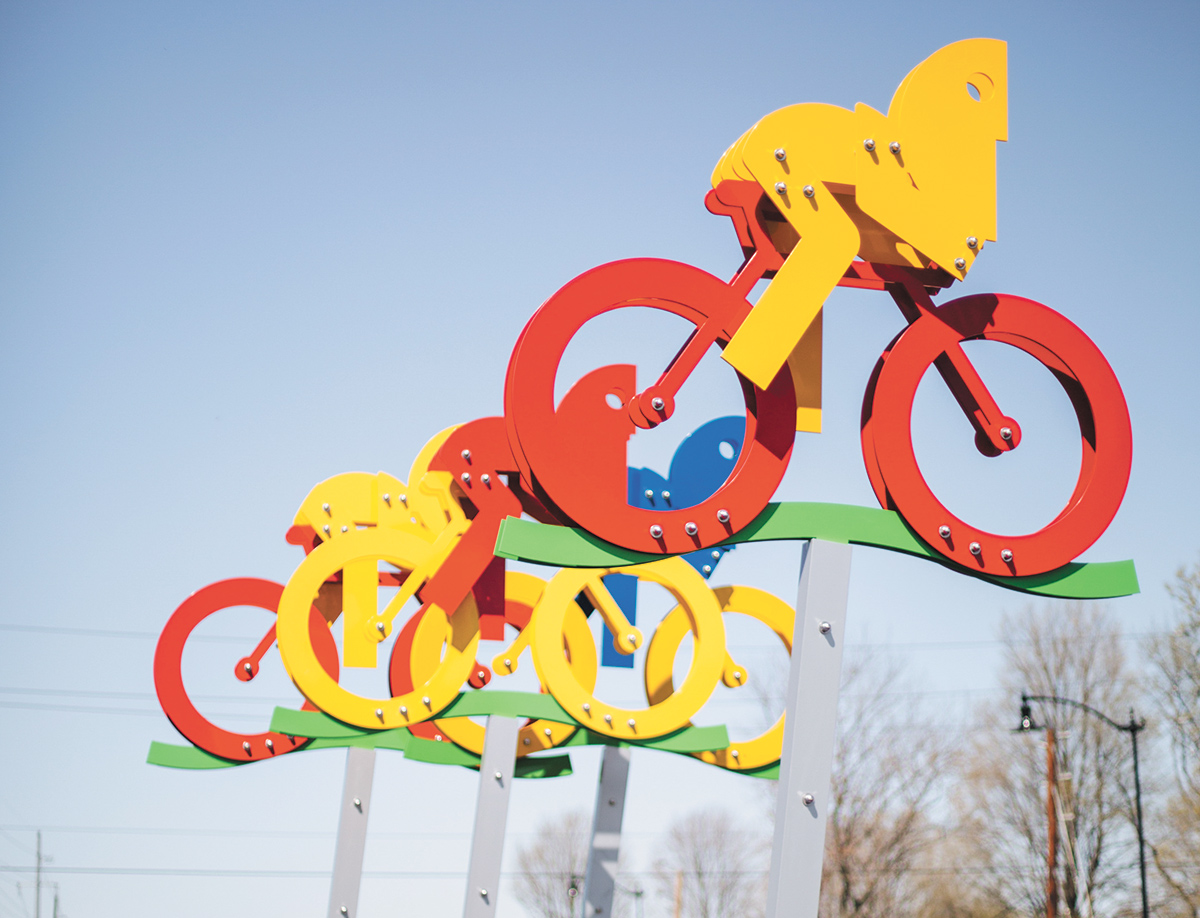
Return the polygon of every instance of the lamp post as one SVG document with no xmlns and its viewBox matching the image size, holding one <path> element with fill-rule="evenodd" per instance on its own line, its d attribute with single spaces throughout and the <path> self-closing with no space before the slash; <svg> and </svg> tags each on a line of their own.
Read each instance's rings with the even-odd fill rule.
<svg viewBox="0 0 1200 918">
<path fill-rule="evenodd" d="M 1136 824 L 1139 848 L 1139 859 L 1142 911 L 1143 918 L 1149 918 L 1146 878 L 1146 870 L 1138 747 L 1138 735 L 1145 727 L 1145 720 L 1136 718 L 1134 710 L 1130 708 L 1128 724 L 1121 724 L 1094 708 L 1082 702 L 1050 695 L 1031 695 L 1023 693 L 1021 697 L 1021 719 L 1018 731 L 1023 732 L 1040 729 L 1032 720 L 1030 702 L 1036 701 L 1073 707 L 1089 713 L 1118 730 L 1129 734 L 1131 738 L 1135 784 Z"/>
</svg>

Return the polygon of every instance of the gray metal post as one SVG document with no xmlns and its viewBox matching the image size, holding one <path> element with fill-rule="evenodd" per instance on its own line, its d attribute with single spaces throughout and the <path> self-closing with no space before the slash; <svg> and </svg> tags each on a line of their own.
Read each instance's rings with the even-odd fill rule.
<svg viewBox="0 0 1200 918">
<path fill-rule="evenodd" d="M 369 809 L 376 753 L 374 749 L 351 746 L 347 749 L 345 777 L 327 918 L 356 918 L 366 840 Z"/>
<path fill-rule="evenodd" d="M 766 918 L 817 918 L 835 733 L 850 570 L 851 546 L 811 539 L 804 547 L 791 658 Z"/>
<path fill-rule="evenodd" d="M 615 893 L 621 831 L 630 763 L 631 748 L 625 746 L 605 746 L 598 784 L 584 888 L 584 917 L 612 915 Z"/>
<path fill-rule="evenodd" d="M 514 773 L 520 723 L 514 718 L 490 714 L 487 721 L 481 765 L 479 790 L 469 865 L 463 918 L 493 918 L 496 914 L 501 865 L 509 800 Z"/>
</svg>

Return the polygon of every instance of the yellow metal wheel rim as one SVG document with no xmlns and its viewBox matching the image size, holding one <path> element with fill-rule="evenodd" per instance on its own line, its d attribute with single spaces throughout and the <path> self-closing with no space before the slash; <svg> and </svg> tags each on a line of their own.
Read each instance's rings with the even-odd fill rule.
<svg viewBox="0 0 1200 918">
<path fill-rule="evenodd" d="M 376 528 L 351 531 L 314 549 L 293 573 L 281 597 L 277 619 L 277 642 L 286 669 L 299 690 L 322 711 L 343 722 L 370 729 L 401 727 L 427 720 L 452 701 L 471 672 L 478 642 L 478 611 L 470 595 L 452 616 L 434 606 L 427 609 L 413 644 L 435 641 L 445 644 L 445 656 L 428 679 L 411 692 L 394 697 L 376 698 L 361 696 L 339 686 L 321 667 L 308 637 L 308 611 L 322 584 L 348 563 L 370 559 L 386 561 L 408 571 L 427 561 L 435 547 L 412 533 L 390 529 Z"/>
<path fill-rule="evenodd" d="M 647 649 L 645 676 L 647 696 L 652 702 L 665 700 L 674 693 L 672 673 L 674 658 L 689 628 L 688 618 L 684 609 L 678 606 L 665 617 L 656 630 Z M 795 612 L 787 603 L 767 592 L 746 586 L 725 586 L 713 591 L 723 613 L 736 613 L 748 615 L 770 627 L 781 640 L 790 655 Z M 753 739 L 732 743 L 724 749 L 693 754 L 705 762 L 733 770 L 749 770 L 772 764 L 780 759 L 785 716 L 781 714 L 769 729 Z"/>
<path fill-rule="evenodd" d="M 669 558 L 647 564 L 613 569 L 564 569 L 549 582 L 531 623 L 534 663 L 543 684 L 568 713 L 595 732 L 623 740 L 647 739 L 668 734 L 686 725 L 709 698 L 721 673 L 725 654 L 725 631 L 717 600 L 700 575 L 682 558 Z M 627 573 L 665 587 L 680 604 L 695 639 L 692 664 L 681 688 L 658 703 L 639 709 L 625 709 L 608 704 L 593 696 L 593 687 L 580 684 L 563 653 L 563 634 L 567 613 L 575 598 L 589 581 L 613 572 Z"/>
</svg>

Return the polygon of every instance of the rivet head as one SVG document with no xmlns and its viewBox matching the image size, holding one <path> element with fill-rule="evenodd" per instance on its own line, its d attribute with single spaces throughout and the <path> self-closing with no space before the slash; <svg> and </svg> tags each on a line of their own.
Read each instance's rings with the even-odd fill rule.
<svg viewBox="0 0 1200 918">
<path fill-rule="evenodd" d="M 330 532 L 330 525 L 328 524 L 324 524 L 322 528 L 322 529 L 324 533 L 329 534 Z"/>
<path fill-rule="evenodd" d="M 652 538 L 657 539 L 661 538 L 663 534 L 663 529 L 659 524 L 650 525 L 649 532 Z"/>
<path fill-rule="evenodd" d="M 698 530 L 698 525 L 694 522 L 690 521 L 685 524 L 685 531 L 689 536 L 693 536 L 697 534 Z"/>
<path fill-rule="evenodd" d="M 330 503 L 323 503 L 322 506 L 323 511 L 327 513 L 327 515 L 331 515 Z"/>
<path fill-rule="evenodd" d="M 711 552 L 711 558 L 715 561 L 719 560 L 721 556 L 721 552 L 719 550 L 715 550 Z"/>
<path fill-rule="evenodd" d="M 431 706 L 431 700 L 429 696 L 424 696 L 422 699 L 423 704 L 427 706 Z"/>
<path fill-rule="evenodd" d="M 705 564 L 702 568 L 702 572 L 706 575 L 711 574 L 713 569 L 711 565 Z"/>
<path fill-rule="evenodd" d="M 831 623 L 827 621 L 822 621 L 819 625 L 819 629 L 820 633 L 824 634 L 828 634 L 831 630 Z"/>
<path fill-rule="evenodd" d="M 402 705 L 400 708 L 400 712 L 402 715 L 407 716 L 408 710 L 407 706 Z"/>
<path fill-rule="evenodd" d="M 252 673 L 253 669 L 251 662 L 247 662 L 243 664 L 243 668 L 246 673 Z"/>
<path fill-rule="evenodd" d="M 970 553 L 977 556 L 981 554 L 981 547 L 980 543 L 976 542 L 972 542 L 968 545 Z"/>
<path fill-rule="evenodd" d="M 353 805 L 357 808 L 361 808 L 362 802 L 359 797 L 353 797 Z"/>
<path fill-rule="evenodd" d="M 636 727 L 636 720 L 633 718 L 628 718 L 627 725 L 631 728 Z"/>
<path fill-rule="evenodd" d="M 970 236 L 966 238 L 966 243 L 969 248 L 974 249 L 978 246 L 978 238 L 974 236 Z"/>
<path fill-rule="evenodd" d="M 874 152 L 876 145 L 874 139 L 865 139 L 863 142 L 864 149 L 869 152 Z"/>
<path fill-rule="evenodd" d="M 339 908 L 340 913 L 344 915 L 348 914 L 348 908 L 344 905 Z"/>
<path fill-rule="evenodd" d="M 719 509 L 716 514 L 717 520 L 721 523 L 727 523 L 730 519 L 729 511 L 725 509 Z"/>
<path fill-rule="evenodd" d="M 342 527 L 341 525 L 341 532 L 345 533 L 349 530 L 347 525 L 343 525 Z"/>
<path fill-rule="evenodd" d="M 486 485 L 490 483 L 490 476 L 487 472 L 481 475 L 481 479 L 482 483 Z"/>
<path fill-rule="evenodd" d="M 739 758 L 739 751 L 735 749 L 730 751 L 731 756 L 736 759 Z"/>
<path fill-rule="evenodd" d="M 782 162 L 786 161 L 786 152 L 784 148 L 779 148 L 774 151 L 774 156 L 778 162 Z"/>
<path fill-rule="evenodd" d="M 274 744 L 272 739 L 268 738 L 265 742 L 266 747 L 270 750 L 274 750 Z"/>
<path fill-rule="evenodd" d="M 376 708 L 375 713 L 376 717 L 382 720 L 383 718 L 383 710 L 380 708 Z"/>
<path fill-rule="evenodd" d="M 942 524 L 944 525 L 939 526 L 938 532 L 939 536 L 945 540 L 949 539 L 951 535 L 951 529 L 948 525 Z"/>
<path fill-rule="evenodd" d="M 1012 551 L 1006 548 L 1001 550 L 1000 555 L 1002 561 L 1006 563 L 1010 563 L 1013 559 L 1014 556 Z"/>
<path fill-rule="evenodd" d="M 251 744 L 247 741 L 242 742 L 242 748 L 246 753 L 250 753 L 251 749 Z"/>
<path fill-rule="evenodd" d="M 612 717 L 611 714 L 605 714 L 604 717 L 605 722 L 611 725 L 612 721 Z"/>
<path fill-rule="evenodd" d="M 815 190 L 814 186 L 810 185 L 805 185 L 802 190 L 805 197 L 812 198 L 815 194 Z"/>
<path fill-rule="evenodd" d="M 469 449 L 464 449 L 461 453 L 462 459 L 465 461 L 470 461 L 471 454 Z"/>
<path fill-rule="evenodd" d="M 486 898 L 488 894 L 486 889 L 482 887 L 479 891 L 480 895 L 482 898 Z"/>
<path fill-rule="evenodd" d="M 965 259 L 961 258 L 956 258 L 954 263 L 956 268 L 961 271 L 965 269 L 966 265 Z"/>
<path fill-rule="evenodd" d="M 782 182 L 777 182 L 774 187 L 777 193 L 781 195 L 786 195 L 788 190 L 786 183 Z"/>
<path fill-rule="evenodd" d="M 376 628 L 381 634 L 385 632 L 385 627 L 386 627 L 384 622 L 381 621 L 376 623 Z"/>
<path fill-rule="evenodd" d="M 626 635 L 628 643 L 636 645 L 637 637 L 634 633 L 630 633 Z"/>
<path fill-rule="evenodd" d="M 807 806 L 812 805 L 815 799 L 812 794 L 807 793 L 802 796 L 803 803 Z"/>
<path fill-rule="evenodd" d="M 1011 428 L 1007 427 L 1002 427 L 999 432 L 1002 439 L 1008 441 L 1012 439 L 1012 432 Z"/>
<path fill-rule="evenodd" d="M 464 484 L 469 484 L 471 480 L 470 474 L 466 472 L 461 474 L 461 479 Z"/>
<path fill-rule="evenodd" d="M 739 671 L 735 671 L 733 675 L 736 681 L 741 682 L 743 678 L 743 674 Z"/>
<path fill-rule="evenodd" d="M 405 494 L 401 494 L 400 496 L 399 494 L 399 499 L 402 503 L 407 504 L 407 495 Z"/>
<path fill-rule="evenodd" d="M 644 495 L 647 500 L 653 501 L 654 497 L 654 491 L 650 489 L 646 489 L 644 492 Z"/>
<path fill-rule="evenodd" d="M 511 660 L 510 658 L 505 658 L 503 662 L 505 666 L 511 669 L 512 665 Z"/>
<path fill-rule="evenodd" d="M 901 144 L 897 141 L 892 141 L 889 145 L 889 149 L 891 153 L 895 154 L 899 153 L 901 148 Z"/>
<path fill-rule="evenodd" d="M 552 729 L 548 727 L 544 728 L 543 732 L 545 736 L 550 737 L 552 736 Z"/>
<path fill-rule="evenodd" d="M 583 702 L 582 709 L 586 712 L 590 712 L 590 703 L 585 702 L 584 704 Z"/>
<path fill-rule="evenodd" d="M 661 411 L 665 406 L 665 401 L 660 397 L 655 397 L 651 399 L 651 407 L 656 411 Z"/>
<path fill-rule="evenodd" d="M 385 493 L 381 496 L 384 502 L 390 504 L 390 493 Z"/>
<path fill-rule="evenodd" d="M 523 744 L 527 746 L 531 744 L 531 741 L 529 737 L 525 737 L 523 741 Z"/>
<path fill-rule="evenodd" d="M 661 495 L 662 499 L 669 502 L 671 498 L 671 492 L 668 490 L 662 490 Z"/>
<path fill-rule="evenodd" d="M 498 771 L 497 770 L 494 774 L 494 776 L 495 780 L 500 781 L 503 777 L 502 772 Z"/>
</svg>

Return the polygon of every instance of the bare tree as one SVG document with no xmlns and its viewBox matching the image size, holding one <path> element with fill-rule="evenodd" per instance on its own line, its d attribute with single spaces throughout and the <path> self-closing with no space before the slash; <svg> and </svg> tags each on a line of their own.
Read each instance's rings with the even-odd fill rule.
<svg viewBox="0 0 1200 918">
<path fill-rule="evenodd" d="M 764 910 L 766 866 L 762 841 L 740 826 L 726 810 L 714 808 L 694 812 L 673 823 L 667 832 L 662 854 L 655 864 L 661 893 L 668 902 L 680 901 L 680 918 L 753 918 Z"/>
<path fill-rule="evenodd" d="M 581 895 L 587 860 L 590 820 L 584 811 L 578 810 L 540 824 L 534 840 L 517 853 L 518 872 L 515 898 L 533 915 L 543 918 L 573 918 L 576 903 Z M 574 896 L 570 895 L 572 888 L 578 893 Z"/>
<path fill-rule="evenodd" d="M 1200 918 L 1200 562 L 1189 569 L 1182 567 L 1167 588 L 1175 602 L 1178 621 L 1169 634 L 1151 639 L 1148 648 L 1151 665 L 1151 685 L 1165 724 L 1172 752 L 1173 788 L 1150 833 L 1152 859 L 1165 889 L 1165 900 L 1157 910 L 1164 915 Z"/>
<path fill-rule="evenodd" d="M 1006 691 L 1004 703 L 981 711 L 984 721 L 999 725 L 973 742 L 956 795 L 959 819 L 954 840 L 975 892 L 1003 904 L 1018 914 L 1045 914 L 1048 893 L 1047 750 L 1045 733 L 1011 733 L 1001 725 L 1016 721 L 1015 701 L 1021 692 L 1072 699 L 1116 716 L 1128 709 L 1133 685 L 1120 642 L 1120 632 L 1102 605 L 1068 602 L 1050 604 L 1002 619 L 1006 669 L 1001 681 Z M 1132 829 L 1132 775 L 1128 737 L 1100 720 L 1070 706 L 1037 703 L 1032 709 L 1035 723 L 1054 728 L 1053 754 L 1057 773 L 1053 803 L 1061 829 L 1056 854 L 1055 893 L 1061 915 L 1122 914 L 1130 910 L 1137 885 L 1136 850 Z"/>
</svg>

